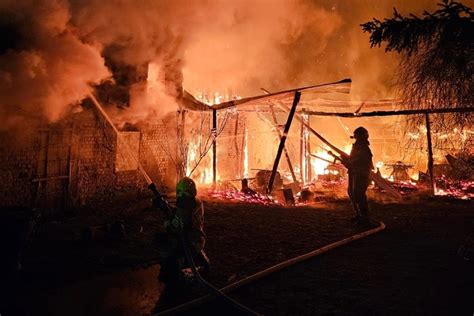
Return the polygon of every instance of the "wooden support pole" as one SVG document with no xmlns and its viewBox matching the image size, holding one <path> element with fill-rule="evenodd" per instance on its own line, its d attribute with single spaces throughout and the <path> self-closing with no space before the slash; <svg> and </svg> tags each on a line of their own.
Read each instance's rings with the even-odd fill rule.
<svg viewBox="0 0 474 316">
<path fill-rule="evenodd" d="M 240 172 L 239 175 L 242 179 L 248 177 L 247 171 L 246 169 L 245 162 L 247 158 L 245 155 L 246 155 L 246 148 L 247 144 L 246 143 L 246 139 L 247 131 L 246 122 L 244 122 L 243 129 L 243 131 L 241 143 L 240 157 L 239 162 L 239 168 Z"/>
<path fill-rule="evenodd" d="M 299 102 L 301 94 L 299 91 L 296 91 L 294 95 L 293 104 L 288 117 L 280 143 L 275 160 L 272 171 L 267 190 L 267 192 L 269 195 L 272 191 L 275 178 L 279 163 L 287 137 L 297 106 Z"/>
<path fill-rule="evenodd" d="M 217 179 L 217 110 L 213 108 L 212 113 L 212 129 L 213 137 L 212 150 L 213 154 L 212 161 L 213 179 L 213 183 L 215 186 Z"/>
<path fill-rule="evenodd" d="M 235 117 L 235 123 L 233 139 L 234 139 L 235 156 L 237 156 L 239 157 L 237 174 L 240 176 L 241 176 L 241 168 L 242 162 L 240 158 L 241 158 L 241 154 L 240 156 L 238 152 L 243 152 L 244 149 L 242 145 L 242 147 L 240 151 L 239 151 L 239 147 L 238 143 L 239 141 L 237 135 L 238 135 L 239 119 L 239 114 L 238 111 Z"/>
<path fill-rule="evenodd" d="M 433 159 L 432 141 L 431 136 L 431 128 L 429 118 L 429 114 L 425 113 L 426 126 L 427 132 L 427 137 L 428 157 L 428 170 L 430 178 L 430 182 L 433 196 L 435 192 L 435 183 L 433 171 L 433 164 L 434 166 Z"/>
<path fill-rule="evenodd" d="M 312 179 L 312 169 L 311 158 L 312 158 L 310 154 L 311 152 L 310 133 L 309 131 L 306 131 L 306 155 L 305 160 L 306 158 L 307 172 L 308 178 L 307 178 L 310 183 Z M 309 116 L 307 116 L 307 122 L 309 126 L 311 117 Z"/>
<path fill-rule="evenodd" d="M 287 149 L 285 145 L 284 150 L 284 152 L 286 159 L 292 178 L 294 182 L 297 182 L 296 176 L 294 172 L 293 166 Z M 278 127 L 277 117 L 276 117 L 273 105 L 271 103 L 270 108 L 270 109 L 274 125 L 275 128 L 279 139 L 281 142 L 282 136 Z"/>
<path fill-rule="evenodd" d="M 302 109 L 302 114 L 300 114 L 302 119 L 301 132 L 301 143 L 300 141 L 301 149 L 301 177 L 303 184 L 304 184 L 311 180 L 311 162 L 309 152 L 310 154 L 309 137 L 310 133 L 308 128 L 309 124 L 309 118 L 311 117 L 306 114 L 306 109 Z"/>
<path fill-rule="evenodd" d="M 296 175 L 287 150 L 286 146 L 285 145 L 284 150 L 284 151 L 287 162 L 290 172 L 291 173 L 293 182 L 297 182 Z M 280 131 L 278 127 L 278 122 L 276 116 L 274 107 L 272 103 L 270 103 L 270 110 L 272 117 L 275 129 L 276 129 L 280 142 L 282 137 Z M 262 89 L 265 93 L 270 94 L 272 93 L 265 89 Z"/>
</svg>

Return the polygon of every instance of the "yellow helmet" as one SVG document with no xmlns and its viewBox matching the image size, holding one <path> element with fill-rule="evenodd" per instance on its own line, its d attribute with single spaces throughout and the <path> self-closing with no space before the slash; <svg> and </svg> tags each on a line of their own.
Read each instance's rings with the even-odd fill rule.
<svg viewBox="0 0 474 316">
<path fill-rule="evenodd" d="M 176 188 L 176 193 L 177 197 L 194 197 L 197 195 L 197 191 L 195 182 L 190 178 L 188 177 L 184 177 L 177 183 Z"/>
</svg>

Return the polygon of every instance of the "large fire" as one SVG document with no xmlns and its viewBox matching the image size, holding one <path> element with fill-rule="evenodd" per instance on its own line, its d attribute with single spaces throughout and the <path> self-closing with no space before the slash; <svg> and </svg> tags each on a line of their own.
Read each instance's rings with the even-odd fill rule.
<svg viewBox="0 0 474 316">
<path fill-rule="evenodd" d="M 213 178 L 212 169 L 212 165 L 210 165 L 210 159 L 205 159 L 201 161 L 200 165 L 196 167 L 196 162 L 199 158 L 198 148 L 200 144 L 191 142 L 188 145 L 186 165 L 186 175 L 192 178 L 200 184 L 212 184 Z"/>
<path fill-rule="evenodd" d="M 216 179 L 220 185 L 213 186 L 212 196 L 231 199 L 267 203 L 263 196 L 253 196 L 249 198 L 237 193 L 240 179 L 254 179 L 256 170 L 269 170 L 273 161 L 273 157 L 266 157 L 266 161 L 262 162 L 261 153 L 273 153 L 279 142 L 269 125 L 263 125 L 251 128 L 245 128 L 233 137 L 241 137 L 240 158 L 235 156 L 235 162 L 241 165 L 233 177 L 221 179 L 219 155 L 225 154 L 220 145 L 225 146 L 234 141 L 227 136 L 223 139 L 217 137 L 217 172 Z M 312 139 L 308 129 L 302 128 L 301 139 L 301 158 L 293 151 L 293 174 L 282 159 L 278 171 L 285 180 L 286 185 L 294 181 L 295 176 L 302 187 L 331 179 L 338 179 L 337 183 L 342 184 L 347 175 L 342 166 L 335 165 L 334 158 L 319 144 L 312 144 Z M 419 189 L 423 185 L 417 171 L 426 166 L 426 152 L 418 150 L 415 156 L 418 162 L 412 170 L 407 171 L 407 179 L 398 179 L 391 168 L 395 160 L 384 154 L 382 162 L 380 152 L 375 152 L 375 169 L 385 178 L 389 180 L 404 194 L 408 194 Z M 203 153 L 200 147 L 203 139 L 194 139 L 187 144 L 185 174 L 192 177 L 199 185 L 207 187 L 213 184 L 212 150 L 208 150 L 202 158 Z M 444 180 L 444 176 L 436 179 L 435 195 L 444 196 L 451 196 L 464 199 L 469 199 L 473 197 L 472 188 L 472 181 L 457 182 Z M 147 93 L 150 102 L 158 102 L 159 94 L 163 92 L 163 71 L 159 64 L 150 63 L 148 68 Z M 197 92 L 196 99 L 210 106 L 233 100 L 241 99 L 241 96 L 233 95 L 228 89 L 224 93 L 216 92 Z M 439 142 L 455 141 L 464 146 L 472 136 L 473 131 L 466 129 L 461 130 L 454 128 L 450 133 L 433 133 Z M 414 131 L 406 134 L 409 140 L 421 143 L 426 140 L 427 130 L 425 126 L 420 126 Z M 252 144 L 259 135 L 267 139 L 267 142 L 261 142 L 262 148 L 255 148 L 260 145 Z M 433 156 L 436 163 L 442 163 L 445 157 L 436 152 Z M 347 142 L 342 148 L 344 152 L 349 153 L 353 144 Z M 247 114 L 254 115 L 261 115 L 252 111 L 241 114 L 244 121 Z M 218 187 L 227 188 L 228 193 L 218 193 Z M 233 185 L 221 185 L 226 182 Z M 350 129 L 344 125 L 346 132 Z M 267 118 L 266 124 L 271 123 Z M 271 141 L 268 135 L 273 137 Z M 255 153 L 256 149 L 260 152 Z"/>
<path fill-rule="evenodd" d="M 266 169 L 251 169 L 259 166 L 261 157 L 251 152 L 256 147 L 248 147 L 257 136 L 254 131 L 260 132 L 264 135 L 272 135 L 273 141 L 263 143 L 268 153 L 272 153 L 278 145 L 278 139 L 272 133 L 265 130 L 272 127 L 268 125 L 262 125 L 252 130 L 252 138 L 249 137 L 250 130 L 246 128 L 239 134 L 240 139 L 242 154 L 240 160 L 235 156 L 235 163 L 239 162 L 243 165 L 238 168 L 239 172 L 233 178 L 221 179 L 219 174 L 220 166 L 219 155 L 225 153 L 225 147 L 235 139 L 229 138 L 217 139 L 217 183 L 209 193 L 211 197 L 215 198 L 258 203 L 276 203 L 277 201 L 263 194 L 253 195 L 246 195 L 240 192 L 240 179 L 249 179 L 252 186 L 257 171 Z M 301 187 L 315 185 L 320 182 L 325 187 L 331 182 L 331 186 L 338 185 L 345 185 L 347 170 L 338 162 L 321 146 L 313 146 L 319 150 L 310 152 L 311 159 L 303 159 L 293 166 L 293 171 L 296 175 Z M 429 183 L 419 178 L 419 174 L 413 166 L 399 162 L 395 163 L 394 159 L 388 162 L 375 160 L 374 168 L 385 178 L 392 182 L 393 186 L 399 190 L 403 195 L 408 195 L 419 190 L 423 187 L 429 190 Z M 202 186 L 207 187 L 213 185 L 212 156 L 212 149 L 196 168 L 194 164 L 199 158 L 199 144 L 191 141 L 188 146 L 186 172 Z M 474 197 L 473 181 L 449 181 L 444 177 L 436 177 L 435 195 L 442 196 L 447 196 L 464 199 L 470 199 Z M 284 185 L 288 185 L 293 182 L 293 176 L 282 158 L 278 171 L 284 180 Z M 203 93 L 199 98 L 206 101 L 210 104 L 218 103 L 233 98 L 214 93 L 211 101 Z M 419 132 L 408 134 L 409 139 L 418 140 L 425 131 L 420 127 Z M 349 153 L 351 149 L 352 144 L 348 142 L 342 147 L 344 152 Z M 405 168 L 404 178 L 400 178 L 400 173 L 395 172 L 395 168 Z M 466 131 L 460 133 L 455 129 L 452 136 L 466 136 Z M 305 173 L 312 177 L 303 179 L 304 171 L 309 167 L 311 172 Z M 440 140 L 445 140 L 445 135 L 439 135 Z M 268 157 L 268 162 L 273 162 L 273 157 Z M 260 152 L 266 152 L 260 148 Z M 423 151 L 419 154 L 423 156 Z M 294 191 L 295 196 L 298 191 Z"/>
<path fill-rule="evenodd" d="M 327 150 L 323 150 L 321 149 L 316 152 L 315 156 L 322 158 L 323 159 L 319 159 L 314 157 L 311 160 L 311 162 L 312 174 L 317 176 L 318 175 L 336 174 L 337 170 L 329 170 L 328 167 L 331 163 L 328 161 L 333 161 L 334 163 L 334 157 L 329 154 Z M 343 151 L 349 154 L 352 146 L 351 144 L 347 144 L 343 147 Z"/>
</svg>

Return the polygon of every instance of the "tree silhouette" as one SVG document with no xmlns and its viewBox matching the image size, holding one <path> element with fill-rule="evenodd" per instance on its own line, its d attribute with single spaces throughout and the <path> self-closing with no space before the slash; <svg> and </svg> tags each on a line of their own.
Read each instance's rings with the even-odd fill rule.
<svg viewBox="0 0 474 316">
<path fill-rule="evenodd" d="M 411 14 L 405 18 L 395 9 L 392 17 L 381 21 L 376 19 L 360 25 L 364 32 L 370 33 L 370 40 L 371 48 L 386 43 L 385 51 L 393 51 L 401 55 L 401 60 L 398 70 L 398 84 L 404 104 L 410 108 L 464 108 L 473 106 L 474 90 L 474 40 L 474 14 L 470 8 L 459 2 L 445 0 L 438 4 L 439 9 L 431 13 L 424 11 L 422 17 Z M 472 115 L 466 113 L 451 115 L 441 115 L 433 122 L 441 129 L 451 127 L 453 123 L 463 126 L 472 124 Z"/>
</svg>

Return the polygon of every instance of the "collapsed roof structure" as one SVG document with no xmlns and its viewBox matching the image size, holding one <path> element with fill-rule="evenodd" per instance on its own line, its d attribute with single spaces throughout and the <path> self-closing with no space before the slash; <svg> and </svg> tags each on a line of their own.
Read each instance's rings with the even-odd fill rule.
<svg viewBox="0 0 474 316">
<path fill-rule="evenodd" d="M 296 183 L 295 173 L 285 145 L 286 140 L 294 114 L 301 123 L 300 156 L 299 163 L 301 176 L 300 180 L 303 184 L 311 181 L 312 159 L 310 133 L 318 136 L 318 132 L 311 128 L 309 121 L 309 117 L 336 117 L 348 135 L 351 131 L 341 123 L 340 119 L 355 118 L 386 117 L 412 115 L 423 115 L 425 119 L 425 125 L 427 156 L 427 173 L 429 174 L 432 191 L 435 192 L 433 148 L 429 114 L 448 113 L 472 112 L 473 107 L 459 108 L 433 109 L 410 109 L 400 101 L 391 99 L 381 100 L 354 100 L 350 93 L 351 79 L 345 79 L 325 84 L 314 85 L 276 92 L 270 92 L 262 88 L 265 94 L 246 98 L 240 98 L 214 104 L 206 104 L 198 100 L 188 93 L 185 98 L 191 101 L 185 104 L 186 108 L 193 110 L 213 111 L 213 129 L 217 126 L 217 112 L 233 110 L 243 113 L 256 113 L 265 121 L 276 129 L 279 136 L 280 144 L 279 149 L 277 150 L 268 191 L 271 191 L 276 171 L 277 172 L 281 155 L 285 150 L 285 157 L 293 179 Z M 217 165 L 218 157 L 216 148 L 217 142 L 216 137 L 213 142 L 213 154 L 212 164 L 213 184 L 217 178 Z M 289 114 L 285 125 L 279 125 L 276 118 L 277 114 L 285 116 Z M 271 113 L 272 119 L 263 117 Z M 278 130 L 284 127 L 283 136 Z M 469 138 L 473 136 L 469 130 Z M 381 138 L 391 141 L 385 137 Z"/>
</svg>

